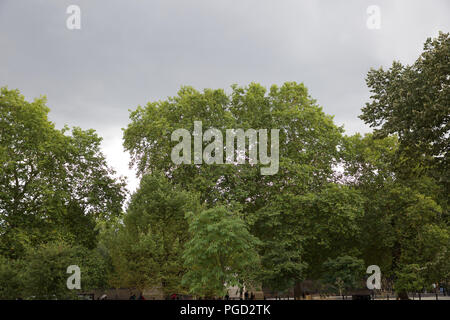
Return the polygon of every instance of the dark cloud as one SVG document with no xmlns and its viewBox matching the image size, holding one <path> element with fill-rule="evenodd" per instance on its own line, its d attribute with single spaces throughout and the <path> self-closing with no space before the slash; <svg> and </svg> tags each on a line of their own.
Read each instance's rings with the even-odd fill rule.
<svg viewBox="0 0 450 320">
<path fill-rule="evenodd" d="M 252 81 L 268 85 L 290 81 L 304 82 L 327 113 L 335 115 L 336 123 L 345 125 L 348 132 L 368 132 L 367 128 L 357 117 L 369 94 L 364 81 L 365 75 L 371 67 L 388 66 L 394 59 L 410 64 L 419 55 L 426 37 L 435 36 L 438 30 L 449 31 L 450 4 L 447 0 L 413 1 L 365 1 L 357 0 L 336 1 L 216 0 L 144 1 L 140 0 L 28 1 L 0 0 L 0 86 L 7 85 L 11 88 L 19 88 L 29 99 L 44 94 L 48 97 L 52 120 L 59 126 L 65 124 L 96 128 L 105 139 L 104 147 L 110 161 L 120 172 L 130 174 L 125 170 L 127 159 L 121 148 L 121 127 L 125 127 L 128 121 L 128 110 L 150 100 L 161 99 L 175 94 L 181 85 L 192 85 L 198 88 L 227 88 L 234 83 L 245 85 Z M 80 5 L 82 29 L 73 31 L 66 29 L 66 8 L 72 4 Z M 369 5 L 378 5 L 381 9 L 381 30 L 369 30 L 366 26 L 367 15 L 366 10 Z"/>
</svg>

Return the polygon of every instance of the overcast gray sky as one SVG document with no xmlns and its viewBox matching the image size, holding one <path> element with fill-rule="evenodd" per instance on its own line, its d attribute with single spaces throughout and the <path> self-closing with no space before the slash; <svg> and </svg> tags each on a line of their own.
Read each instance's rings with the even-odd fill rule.
<svg viewBox="0 0 450 320">
<path fill-rule="evenodd" d="M 439 30 L 448 32 L 450 28 L 450 0 L 415 1 L 411 0 L 322 0 L 148 0 L 47 0 L 0 0 L 0 85 L 19 89 L 30 100 L 41 95 L 47 95 L 51 119 L 59 128 L 65 124 L 96 129 L 104 139 L 103 148 L 109 163 L 121 174 L 129 177 L 129 188 L 133 190 L 137 183 L 133 171 L 128 170 L 128 156 L 122 149 L 122 128 L 128 124 L 128 110 L 152 100 L 162 99 L 176 94 L 181 85 L 191 85 L 197 88 L 228 88 L 232 84 L 246 85 L 251 82 L 258 82 L 266 86 L 291 81 L 303 82 L 327 113 L 335 116 L 336 123 L 344 126 L 348 133 L 370 131 L 357 117 L 369 96 L 364 79 L 370 67 L 388 66 L 395 60 L 410 64 L 417 58 L 427 37 L 436 36 Z M 67 7 L 74 4 L 81 8 L 81 30 L 70 30 L 66 27 Z M 381 11 L 381 29 L 371 31 L 365 23 L 369 17 L 366 11 L 369 5 L 378 5 Z"/>
</svg>

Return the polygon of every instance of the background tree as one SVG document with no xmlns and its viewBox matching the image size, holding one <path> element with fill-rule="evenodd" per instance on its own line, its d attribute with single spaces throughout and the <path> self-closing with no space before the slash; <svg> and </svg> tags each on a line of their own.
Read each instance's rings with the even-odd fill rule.
<svg viewBox="0 0 450 320">
<path fill-rule="evenodd" d="M 256 230 L 262 243 L 260 250 L 262 268 L 257 272 L 260 280 L 263 286 L 281 294 L 292 288 L 296 282 L 303 281 L 306 277 L 306 269 L 308 265 L 305 259 L 305 248 L 306 234 L 302 224 L 304 217 L 299 209 L 298 198 L 290 194 L 280 194 L 272 198 L 272 202 L 259 210 L 255 215 L 258 219 L 251 223 L 252 230 Z"/>
<path fill-rule="evenodd" d="M 20 298 L 29 299 L 76 299 L 77 294 L 83 292 L 88 292 L 93 289 L 105 288 L 107 279 L 107 265 L 97 250 L 90 250 L 80 246 L 72 246 L 62 242 L 53 242 L 41 245 L 37 248 L 29 248 L 24 257 L 19 260 L 22 269 L 19 273 L 22 283 L 21 287 L 16 293 L 20 294 Z M 68 290 L 66 282 L 70 274 L 67 273 L 67 267 L 71 265 L 76 265 L 80 267 L 81 275 L 81 290 L 76 289 Z"/>
<path fill-rule="evenodd" d="M 66 241 L 81 242 L 92 249 L 96 244 L 96 235 L 93 227 L 98 219 L 105 219 L 120 213 L 125 194 L 124 182 L 113 177 L 114 172 L 107 165 L 104 157 L 100 150 L 101 138 L 97 136 L 93 130 L 84 131 L 79 128 L 73 128 L 69 135 L 68 127 L 58 130 L 48 119 L 49 110 L 45 105 L 45 98 L 40 98 L 31 103 L 26 101 L 19 91 L 1 88 L 0 97 L 0 253 L 15 258 L 20 257 L 24 252 L 26 245 L 37 245 L 62 238 Z"/>
<path fill-rule="evenodd" d="M 259 242 L 255 237 L 250 234 L 244 222 L 235 214 L 222 206 L 202 211 L 198 214 L 188 214 L 190 239 L 186 246 L 183 254 L 184 264 L 188 271 L 183 278 L 183 283 L 190 288 L 190 293 L 202 297 L 225 296 L 227 287 L 245 284 L 249 285 L 259 265 L 259 259 L 256 248 Z"/>
<path fill-rule="evenodd" d="M 253 83 L 246 87 L 232 86 L 232 92 L 228 95 L 222 90 L 206 89 L 200 92 L 190 87 L 183 87 L 176 96 L 163 101 L 149 103 L 144 107 L 139 107 L 130 114 L 130 123 L 124 131 L 124 146 L 132 156 L 131 165 L 136 165 L 140 177 L 147 172 L 164 172 L 172 182 L 200 195 L 200 202 L 208 208 L 213 208 L 219 203 L 227 205 L 238 204 L 242 210 L 242 218 L 249 227 L 252 235 L 262 239 L 265 243 L 260 249 L 263 265 L 262 274 L 266 282 L 278 290 L 304 277 L 305 264 L 301 257 L 302 234 L 299 230 L 299 223 L 294 221 L 299 213 L 283 208 L 283 200 L 276 197 L 286 194 L 290 197 L 318 192 L 333 179 L 333 167 L 339 160 L 338 146 L 341 142 L 342 130 L 334 124 L 331 116 L 324 114 L 322 110 L 309 95 L 305 86 L 294 82 L 288 82 L 279 87 L 274 85 L 268 90 L 260 85 Z M 193 123 L 198 120 L 202 121 L 204 130 L 211 127 L 219 129 L 225 137 L 225 129 L 248 129 L 275 128 L 280 129 L 280 171 L 274 176 L 261 176 L 261 164 L 221 165 L 202 165 L 186 164 L 176 165 L 170 161 L 171 148 L 177 143 L 171 142 L 170 136 L 175 129 L 183 128 L 193 132 Z M 273 226 L 279 226 L 279 232 L 267 232 Z"/>
<path fill-rule="evenodd" d="M 358 220 L 358 224 L 361 229 L 358 245 L 362 257 L 367 265 L 376 264 L 383 270 L 383 276 L 394 284 L 399 280 L 398 275 L 405 266 L 412 264 L 416 264 L 428 269 L 426 281 L 430 283 L 442 281 L 444 277 L 445 263 L 443 257 L 447 255 L 448 249 L 448 234 L 449 230 L 442 207 L 438 204 L 439 198 L 439 186 L 432 177 L 424 176 L 413 176 L 405 180 L 402 172 L 398 172 L 397 142 L 395 137 L 380 139 L 374 138 L 372 134 L 364 137 L 357 135 L 347 139 L 342 150 L 343 154 L 345 183 L 356 188 L 363 198 L 364 215 Z M 440 265 L 441 271 L 436 273 L 432 271 L 436 265 Z"/>
<path fill-rule="evenodd" d="M 112 266 L 112 271 L 109 277 L 109 283 L 116 288 L 136 288 L 142 293 L 145 289 L 153 287 L 161 288 L 161 277 L 169 277 L 171 276 L 167 271 L 163 273 L 158 263 L 163 253 L 158 237 L 159 235 L 148 230 L 147 233 L 130 234 L 126 228 L 121 228 L 108 244 L 108 253 L 110 257 Z"/>
<path fill-rule="evenodd" d="M 117 287 L 135 287 L 141 290 L 154 286 L 162 288 L 164 294 L 185 293 L 187 289 L 181 286 L 181 279 L 185 271 L 182 258 L 183 247 L 189 239 L 188 224 L 184 214 L 188 212 L 194 212 L 199 210 L 198 196 L 188 192 L 176 185 L 171 184 L 167 178 L 161 174 L 155 173 L 143 176 L 139 189 L 132 195 L 124 221 L 113 237 L 110 237 L 108 247 L 115 270 L 112 283 Z"/>
<path fill-rule="evenodd" d="M 305 251 L 304 258 L 308 265 L 307 274 L 310 279 L 320 279 L 323 275 L 324 271 L 322 267 L 327 259 L 332 259 L 342 256 L 353 255 L 359 257 L 361 253 L 359 249 L 358 242 L 361 233 L 360 222 L 364 214 L 363 207 L 363 199 L 358 191 L 351 187 L 331 183 L 323 187 L 321 191 L 314 193 L 310 193 L 301 197 L 297 209 L 301 214 L 301 218 L 302 224 L 301 229 L 305 235 Z"/>
<path fill-rule="evenodd" d="M 400 298 L 404 299 L 408 299 L 407 292 L 422 292 L 425 288 L 429 288 L 430 284 L 427 284 L 423 276 L 424 270 L 417 264 L 409 264 L 403 266 L 397 273 L 397 280 L 394 287 Z"/>
<path fill-rule="evenodd" d="M 442 264 L 448 254 L 449 215 L 448 210 L 449 181 L 448 152 L 449 148 L 450 82 L 450 34 L 441 32 L 436 39 L 427 39 L 424 46 L 424 51 L 412 66 L 405 66 L 395 61 L 389 70 L 372 70 L 368 73 L 367 82 L 372 94 L 370 103 L 367 103 L 360 118 L 374 128 L 374 135 L 361 141 L 358 154 L 361 160 L 363 156 L 372 167 L 365 167 L 364 171 L 377 180 L 358 179 L 358 187 L 368 199 L 365 211 L 364 225 L 372 231 L 365 233 L 372 238 L 371 247 L 364 249 L 368 261 L 378 257 L 383 264 L 382 268 L 397 284 L 397 289 L 407 287 L 405 282 L 418 267 L 421 271 L 420 278 L 427 283 L 439 282 L 446 278 L 445 271 L 448 267 Z M 367 150 L 368 145 L 377 146 L 377 152 L 372 155 Z M 384 152 L 380 147 L 390 140 L 393 147 L 384 146 Z M 402 297 L 407 298 L 406 291 L 402 289 Z M 438 264 L 441 272 L 433 271 Z M 359 138 L 355 137 L 354 146 Z"/>
<path fill-rule="evenodd" d="M 341 296 L 345 292 L 352 289 L 356 289 L 362 287 L 363 283 L 364 271 L 364 261 L 360 259 L 350 256 L 341 256 L 334 259 L 328 259 L 323 265 L 325 269 L 324 280 L 327 283 L 335 287 Z"/>
<path fill-rule="evenodd" d="M 404 66 L 398 62 L 394 62 L 391 68 L 386 71 L 382 69 L 370 71 L 367 76 L 367 83 L 372 94 L 370 103 L 367 103 L 360 118 L 375 129 L 375 134 L 381 138 L 391 134 L 397 134 L 399 141 L 399 151 L 403 158 L 403 165 L 410 169 L 416 168 L 413 164 L 418 162 L 423 163 L 414 174 L 421 174 L 426 173 L 433 176 L 444 187 L 442 194 L 446 202 L 449 192 L 449 157 L 448 152 L 450 148 L 449 140 L 450 122 L 450 40 L 449 33 L 440 32 L 438 37 L 434 39 L 428 38 L 424 45 L 424 51 L 412 66 Z"/>
<path fill-rule="evenodd" d="M 22 286 L 23 285 L 22 280 L 20 277 L 20 268 L 21 266 L 19 262 L 15 260 L 0 256 L 0 300 L 13 300 L 19 297 Z"/>
</svg>

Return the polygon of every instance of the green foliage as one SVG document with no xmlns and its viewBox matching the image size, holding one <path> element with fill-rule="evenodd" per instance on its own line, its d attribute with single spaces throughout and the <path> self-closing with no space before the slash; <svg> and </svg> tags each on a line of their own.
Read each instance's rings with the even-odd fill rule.
<svg viewBox="0 0 450 320">
<path fill-rule="evenodd" d="M 0 256 L 0 300 L 13 300 L 19 297 L 22 285 L 22 281 L 19 274 L 21 265 L 18 261 L 6 258 L 7 257 Z"/>
<path fill-rule="evenodd" d="M 164 101 L 148 103 L 146 107 L 139 107 L 129 115 L 131 122 L 124 131 L 124 145 L 133 158 L 131 164 L 136 165 L 141 176 L 146 172 L 164 172 L 173 182 L 200 193 L 200 200 L 210 206 L 220 202 L 229 203 L 235 200 L 244 206 L 244 214 L 252 212 L 264 205 L 271 193 L 282 188 L 303 191 L 307 188 L 319 188 L 320 184 L 332 173 L 332 165 L 337 155 L 337 146 L 340 141 L 342 129 L 335 126 L 330 116 L 324 114 L 320 107 L 310 98 L 304 85 L 287 82 L 282 87 L 272 86 L 269 92 L 261 85 L 253 83 L 244 88 L 232 85 L 232 92 L 229 96 L 222 90 L 206 89 L 200 92 L 190 87 L 183 87 L 176 96 Z M 260 165 L 200 165 L 188 164 L 176 165 L 170 161 L 171 149 L 177 144 L 170 139 L 172 131 L 183 128 L 193 132 L 193 123 L 201 119 L 204 129 L 212 127 L 219 129 L 224 136 L 226 129 L 241 129 L 280 128 L 280 172 L 273 176 L 260 176 Z"/>
<path fill-rule="evenodd" d="M 197 196 L 183 190 L 179 187 L 172 185 L 165 176 L 158 174 L 152 174 L 143 176 L 138 190 L 132 196 L 124 222 L 109 240 L 108 248 L 115 271 L 112 277 L 112 284 L 117 287 L 135 287 L 141 290 L 154 286 L 161 288 L 165 294 L 183 293 L 186 289 L 181 286 L 181 279 L 185 271 L 181 257 L 184 243 L 188 240 L 188 225 L 184 215 L 188 212 L 195 211 L 199 208 Z"/>
<path fill-rule="evenodd" d="M 76 247 L 71 246 L 63 242 L 53 242 L 42 245 L 37 248 L 29 248 L 21 259 L 9 259 L 1 257 L 0 271 L 1 299 L 14 299 L 18 298 L 29 299 L 76 299 L 77 293 L 86 292 L 95 288 L 105 288 L 107 279 L 107 265 L 97 250 L 90 250 L 80 246 Z M 67 289 L 66 283 L 69 276 L 66 268 L 71 265 L 76 265 L 80 267 L 81 273 L 81 290 L 74 289 L 72 290 Z"/>
<path fill-rule="evenodd" d="M 356 289 L 362 287 L 365 269 L 363 260 L 352 256 L 341 256 L 334 259 L 328 259 L 323 265 L 326 271 L 325 270 L 324 278 L 325 282 L 333 286 L 338 290 L 341 295 L 344 290 Z"/>
<path fill-rule="evenodd" d="M 186 244 L 183 257 L 187 272 L 183 278 L 183 283 L 189 287 L 191 293 L 197 296 L 225 296 L 227 286 L 241 285 L 246 282 L 251 284 L 252 276 L 258 268 L 259 260 L 256 247 L 260 241 L 250 234 L 244 222 L 234 213 L 221 206 L 203 211 L 198 214 L 193 213 L 188 214 L 189 224 L 189 232 L 192 238 Z"/>
<path fill-rule="evenodd" d="M 158 262 L 163 253 L 158 243 L 158 235 L 150 233 L 130 234 L 124 228 L 119 231 L 108 245 L 111 246 L 108 251 L 110 255 L 114 272 L 110 276 L 110 284 L 117 288 L 125 287 L 138 288 L 141 292 L 146 288 L 160 285 L 159 279 L 161 275 L 160 272 L 161 269 Z"/>
<path fill-rule="evenodd" d="M 356 245 L 355 241 L 359 233 L 358 220 L 363 216 L 362 199 L 358 192 L 349 187 L 332 184 L 326 184 L 322 190 L 315 193 L 310 192 L 303 195 L 297 195 L 286 192 L 272 197 L 271 202 L 257 212 L 257 219 L 251 227 L 263 242 L 262 251 L 262 263 L 263 267 L 260 273 L 263 284 L 277 291 L 284 291 L 292 287 L 295 283 L 303 280 L 307 277 L 315 279 L 319 279 L 323 271 L 321 266 L 328 257 L 335 257 L 355 249 Z"/>
<path fill-rule="evenodd" d="M 268 90 L 260 85 L 253 83 L 246 87 L 232 86 L 232 92 L 228 95 L 222 90 L 206 89 L 200 92 L 190 87 L 183 87 L 176 96 L 163 101 L 149 103 L 144 107 L 139 107 L 130 114 L 130 123 L 124 132 L 124 146 L 132 155 L 132 164 L 137 166 L 140 176 L 147 172 L 164 172 L 173 183 L 198 194 L 202 204 L 212 209 L 219 203 L 239 207 L 242 218 L 247 224 L 253 234 L 265 243 L 258 249 L 262 259 L 261 280 L 274 289 L 283 290 L 304 277 L 305 262 L 302 258 L 302 242 L 304 237 L 298 217 L 313 219 L 312 215 L 302 215 L 297 206 L 283 207 L 287 199 L 319 191 L 333 179 L 333 165 L 338 162 L 339 153 L 337 148 L 341 141 L 342 128 L 338 128 L 309 95 L 305 86 L 294 82 L 288 82 L 279 87 L 274 85 Z M 280 171 L 274 176 L 261 176 L 260 165 L 200 165 L 188 164 L 176 165 L 170 161 L 171 150 L 175 143 L 171 142 L 170 135 L 176 129 L 183 128 L 193 132 L 193 122 L 201 119 L 204 129 L 212 127 L 219 129 L 224 135 L 226 129 L 273 128 L 280 129 Z M 280 195 L 286 195 L 286 200 Z"/>
<path fill-rule="evenodd" d="M 392 134 L 397 134 L 400 144 L 400 153 L 413 163 L 422 162 L 422 171 L 431 172 L 439 182 L 445 186 L 445 197 L 449 195 L 449 160 L 448 151 L 450 147 L 449 142 L 450 118 L 450 38 L 448 33 L 440 33 L 436 39 L 429 38 L 425 43 L 423 53 L 412 66 L 405 66 L 395 61 L 389 70 L 372 70 L 368 73 L 367 82 L 372 94 L 372 101 L 362 109 L 363 114 L 359 117 L 375 129 L 376 135 L 382 137 Z"/>
<path fill-rule="evenodd" d="M 411 168 L 404 168 L 403 157 L 398 153 L 399 147 L 396 137 L 377 138 L 372 135 L 361 136 L 357 135 L 350 137 L 346 137 L 342 150 L 344 163 L 344 182 L 356 188 L 363 197 L 364 216 L 357 222 L 361 229 L 358 245 L 363 259 L 368 265 L 373 264 L 380 266 L 384 277 L 390 279 L 395 283 L 398 273 L 405 265 L 418 264 L 427 268 L 427 283 L 444 281 L 447 277 L 443 271 L 446 267 L 445 258 L 448 254 L 448 225 L 446 221 L 446 213 L 440 195 L 442 190 L 438 182 L 433 177 L 417 174 L 420 170 L 420 163 L 415 162 Z"/>
<path fill-rule="evenodd" d="M 231 91 L 206 89 L 201 92 L 191 87 L 182 87 L 176 96 L 139 107 L 130 113 L 130 123 L 124 131 L 124 148 L 129 151 L 142 183 L 132 196 L 125 215 L 121 215 L 125 195 L 124 182 L 115 178 L 100 150 L 101 138 L 92 130 L 65 127 L 59 131 L 49 120 L 45 97 L 27 103 L 18 90 L 0 89 L 0 299 L 29 298 L 46 299 L 75 297 L 75 292 L 66 289 L 66 267 L 75 263 L 82 268 L 82 290 L 107 286 L 145 288 L 160 287 L 164 294 L 185 293 L 209 297 L 224 294 L 229 285 L 263 286 L 279 292 L 285 291 L 304 279 L 324 280 L 341 291 L 357 287 L 363 277 L 364 265 L 377 264 L 399 293 L 421 290 L 433 283 L 450 281 L 450 216 L 448 211 L 449 175 L 448 171 L 450 83 L 449 34 L 441 33 L 438 38 L 426 40 L 423 53 L 412 66 L 404 66 L 395 61 L 389 70 L 371 70 L 366 77 L 372 99 L 362 110 L 361 119 L 375 129 L 373 134 L 347 136 L 309 95 L 305 85 L 291 82 L 268 89 L 254 82 L 245 87 L 232 86 Z M 197 120 L 203 121 L 203 130 L 213 127 L 225 134 L 225 129 L 280 129 L 279 173 L 271 176 L 260 175 L 262 164 L 220 165 L 174 164 L 170 159 L 171 150 L 177 142 L 171 142 L 171 132 L 181 128 L 191 131 Z"/>
<path fill-rule="evenodd" d="M 427 287 L 428 287 L 426 282 L 424 278 L 424 269 L 417 264 L 409 264 L 403 266 L 400 270 L 396 272 L 396 277 L 397 277 L 396 281 L 394 285 L 394 289 L 401 295 L 405 293 L 412 292 L 420 292 Z"/>
<path fill-rule="evenodd" d="M 261 209 L 257 213 L 257 219 L 252 225 L 252 229 L 254 233 L 258 234 L 262 243 L 260 251 L 262 268 L 258 272 L 259 277 L 264 287 L 268 287 L 277 291 L 282 292 L 292 287 L 296 282 L 304 279 L 307 265 L 304 259 L 304 250 L 305 234 L 301 224 L 302 213 L 298 209 L 296 205 L 296 198 L 289 194 L 280 195 L 267 206 Z"/>
<path fill-rule="evenodd" d="M 114 172 L 107 167 L 105 159 L 100 150 L 101 138 L 97 136 L 93 130 L 84 131 L 79 128 L 73 128 L 69 135 L 67 126 L 58 131 L 48 119 L 49 110 L 45 105 L 45 98 L 36 99 L 33 103 L 27 102 L 19 91 L 1 88 L 0 97 L 0 253 L 15 258 L 22 256 L 27 245 L 33 246 L 60 239 L 74 243 L 80 242 L 90 248 L 96 246 L 96 235 L 93 228 L 97 219 L 106 219 L 121 212 L 121 206 L 124 199 L 124 182 L 113 177 Z"/>
<path fill-rule="evenodd" d="M 332 258 L 342 255 L 359 253 L 358 242 L 360 235 L 360 222 L 364 214 L 363 207 L 363 198 L 358 191 L 350 187 L 334 184 L 328 184 L 320 191 L 314 194 L 308 194 L 300 199 L 300 209 L 302 213 L 303 231 L 306 235 L 305 248 L 305 258 L 308 262 L 309 266 L 308 274 L 315 279 L 320 278 L 322 271 L 321 267 L 327 258 Z"/>
</svg>

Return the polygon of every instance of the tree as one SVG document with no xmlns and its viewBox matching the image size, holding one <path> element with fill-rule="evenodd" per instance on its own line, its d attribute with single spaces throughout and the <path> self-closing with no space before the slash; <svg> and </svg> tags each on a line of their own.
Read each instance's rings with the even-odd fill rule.
<svg viewBox="0 0 450 320">
<path fill-rule="evenodd" d="M 63 238 L 67 241 L 78 242 L 91 248 L 96 246 L 96 235 L 93 227 L 98 219 L 107 219 L 120 213 L 125 195 L 124 182 L 114 177 L 114 171 L 108 167 L 100 148 L 101 138 L 97 136 L 93 130 L 83 130 L 74 127 L 70 133 L 68 127 L 58 130 L 48 119 L 49 110 L 45 104 L 45 98 L 40 98 L 28 103 L 18 90 L 1 89 L 0 97 L 0 253 L 15 258 L 23 256 L 26 245 L 36 245 Z"/>
<path fill-rule="evenodd" d="M 18 291 L 22 298 L 31 299 L 75 299 L 80 290 L 67 288 L 67 279 L 71 275 L 67 273 L 67 268 L 71 265 L 76 265 L 80 268 L 81 274 L 81 292 L 85 292 L 94 289 L 106 287 L 107 275 L 107 264 L 96 250 L 90 250 L 80 246 L 72 246 L 62 242 L 53 242 L 42 245 L 37 248 L 32 248 L 28 249 L 24 257 L 19 260 L 22 268 L 19 272 L 19 276 L 22 281 L 22 285 L 19 291 Z"/>
<path fill-rule="evenodd" d="M 139 107 L 130 114 L 130 123 L 124 131 L 124 148 L 130 152 L 132 159 L 131 165 L 136 165 L 140 177 L 147 172 L 157 171 L 164 172 L 176 183 L 196 192 L 200 192 L 200 200 L 210 206 L 221 201 L 228 203 L 236 201 L 243 205 L 245 214 L 254 212 L 264 204 L 270 194 L 282 188 L 304 192 L 306 188 L 318 188 L 332 173 L 332 166 L 338 154 L 337 147 L 340 141 L 342 129 L 335 126 L 331 116 L 326 115 L 309 96 L 304 84 L 286 83 L 281 87 L 272 86 L 269 92 L 261 85 L 253 83 L 244 88 L 232 85 L 232 92 L 229 96 L 222 90 L 205 89 L 202 93 L 190 87 L 181 88 L 178 95 L 167 100 L 149 103 L 145 107 Z M 174 164 L 170 158 L 171 150 L 177 143 L 171 141 L 171 133 L 177 129 L 186 129 L 192 133 L 194 124 L 196 120 L 201 120 L 205 129 L 213 127 L 219 129 L 224 137 L 226 129 L 280 129 L 280 170 L 275 176 L 261 176 L 260 171 L 261 164 L 215 165 Z M 209 142 L 203 141 L 203 150 Z"/>
<path fill-rule="evenodd" d="M 303 194 L 294 194 L 287 191 L 272 197 L 271 202 L 257 212 L 256 220 L 252 225 L 252 229 L 256 231 L 263 243 L 261 251 L 262 264 L 261 279 L 264 285 L 276 291 L 282 292 L 293 287 L 295 283 L 306 279 L 319 279 L 323 273 L 322 263 L 329 257 L 336 257 L 350 252 L 357 253 L 357 240 L 360 232 L 358 224 L 363 215 L 363 200 L 358 191 L 350 187 L 330 183 L 323 186 L 320 191 Z"/>
<path fill-rule="evenodd" d="M 22 280 L 19 274 L 20 268 L 20 264 L 18 261 L 6 258 L 7 257 L 0 256 L 0 300 L 12 300 L 17 298 L 20 296 L 20 292 L 22 285 Z"/>
<path fill-rule="evenodd" d="M 438 37 L 434 39 L 427 39 L 424 46 L 424 51 L 412 66 L 404 66 L 398 62 L 394 62 L 391 68 L 386 71 L 382 69 L 370 71 L 367 76 L 367 83 L 372 93 L 371 102 L 367 103 L 360 118 L 374 128 L 376 136 L 383 137 L 394 133 L 399 137 L 400 147 L 399 152 L 411 162 L 415 163 L 419 162 L 423 164 L 419 173 L 424 171 L 434 176 L 445 188 L 443 195 L 445 199 L 449 193 L 449 158 L 448 151 L 450 147 L 449 142 L 450 120 L 450 40 L 449 33 L 440 32 Z"/>
<path fill-rule="evenodd" d="M 300 198 L 299 209 L 302 213 L 301 221 L 303 221 L 302 229 L 305 235 L 305 253 L 304 258 L 307 262 L 309 267 L 307 271 L 310 278 L 315 279 L 320 279 L 324 271 L 322 267 L 325 261 L 329 258 L 335 258 L 339 256 L 352 255 L 360 255 L 358 244 L 361 232 L 360 221 L 364 215 L 363 204 L 363 199 L 359 191 L 354 188 L 338 184 L 332 183 L 323 187 L 322 190 L 314 194 L 310 193 Z"/>
<path fill-rule="evenodd" d="M 325 281 L 338 289 L 340 295 L 342 295 L 344 289 L 345 290 L 356 289 L 362 286 L 362 282 L 364 275 L 364 261 L 355 257 L 349 256 L 341 256 L 334 259 L 329 259 L 323 264 L 326 271 L 324 278 Z"/>
<path fill-rule="evenodd" d="M 191 238 L 185 245 L 185 250 L 183 254 L 184 264 L 188 271 L 183 278 L 183 283 L 189 287 L 192 294 L 203 297 L 225 296 L 227 287 L 243 284 L 252 280 L 252 275 L 258 267 L 259 260 L 256 247 L 260 241 L 250 234 L 244 222 L 234 213 L 221 206 L 203 211 L 198 214 L 193 213 L 188 215 Z"/>
<path fill-rule="evenodd" d="M 154 173 L 143 176 L 139 188 L 132 196 L 123 223 L 118 229 L 114 236 L 109 238 L 110 242 L 107 246 L 111 257 L 114 270 L 112 283 L 116 286 L 126 286 L 135 287 L 141 290 L 154 286 L 160 287 L 166 296 L 173 293 L 182 293 L 187 290 L 181 286 L 181 279 L 186 270 L 183 266 L 182 255 L 183 246 L 189 240 L 188 224 L 184 215 L 188 212 L 195 212 L 199 210 L 199 203 L 196 195 L 183 190 L 178 186 L 173 184 L 162 174 Z"/>
<path fill-rule="evenodd" d="M 146 233 L 132 234 L 125 228 L 121 228 L 108 244 L 108 252 L 111 260 L 112 268 L 109 278 L 109 282 L 113 287 L 120 288 L 136 288 L 141 292 L 150 287 L 161 287 L 161 278 L 174 276 L 169 273 L 168 270 L 164 270 L 159 264 L 164 253 L 158 238 L 159 234 L 148 231 Z"/>
<path fill-rule="evenodd" d="M 129 125 L 124 131 L 124 148 L 130 152 L 132 158 L 131 165 L 135 165 L 140 176 L 150 172 L 164 172 L 174 184 L 178 184 L 187 190 L 199 194 L 200 202 L 207 208 L 213 208 L 218 204 L 230 205 L 237 204 L 241 208 L 242 218 L 250 229 L 251 234 L 265 242 L 259 249 L 263 262 L 262 272 L 268 285 L 283 288 L 302 278 L 305 265 L 302 259 L 301 242 L 296 241 L 302 237 L 298 229 L 299 223 L 291 223 L 298 214 L 292 210 L 282 209 L 284 202 L 277 197 L 286 193 L 293 197 L 319 191 L 333 179 L 333 167 L 339 160 L 338 146 L 342 141 L 342 129 L 335 125 L 331 116 L 325 114 L 320 106 L 309 95 L 305 85 L 287 81 L 280 87 L 273 85 L 269 90 L 258 84 L 252 83 L 246 87 L 232 86 L 232 92 L 227 94 L 221 89 L 216 90 L 206 89 L 200 92 L 191 87 L 182 87 L 176 96 L 163 101 L 152 102 L 131 112 Z M 237 165 L 218 165 L 175 164 L 170 160 L 171 151 L 177 142 L 171 142 L 171 133 L 177 129 L 193 130 L 194 121 L 202 120 L 204 130 L 213 127 L 219 129 L 224 137 L 227 129 L 279 129 L 280 156 L 278 174 L 262 176 L 259 170 L 265 165 L 248 163 L 248 151 L 245 155 L 247 163 Z M 271 225 L 277 225 L 283 234 L 268 231 Z M 289 235 L 295 234 L 295 238 L 289 239 Z M 203 142 L 204 149 L 208 142 Z"/>
<path fill-rule="evenodd" d="M 367 265 L 376 264 L 381 268 L 383 276 L 393 284 L 404 281 L 398 278 L 405 266 L 416 264 L 425 270 L 422 274 L 423 279 L 429 283 L 434 283 L 446 279 L 445 271 L 448 266 L 445 261 L 448 254 L 449 240 L 449 230 L 445 218 L 445 212 L 439 202 L 439 186 L 431 176 L 405 175 L 402 166 L 402 161 L 398 157 L 398 145 L 396 137 L 389 137 L 382 139 L 369 135 L 362 137 L 357 135 L 352 137 L 347 137 L 342 150 L 344 162 L 344 181 L 358 190 L 363 199 L 364 214 L 358 223 L 361 230 L 358 245 L 362 257 Z"/>
<path fill-rule="evenodd" d="M 449 34 L 440 32 L 438 38 L 426 40 L 423 54 L 410 66 L 405 66 L 395 61 L 389 70 L 371 70 L 366 79 L 372 93 L 371 102 L 367 103 L 360 118 L 375 128 L 374 138 L 398 138 L 398 143 L 392 156 L 387 157 L 386 166 L 377 172 L 378 177 L 382 175 L 387 179 L 379 179 L 380 184 L 366 183 L 362 186 L 368 199 L 366 211 L 366 227 L 375 232 L 367 233 L 372 239 L 371 244 L 376 248 L 377 256 L 382 257 L 384 268 L 394 281 L 395 287 L 400 290 L 403 298 L 407 297 L 406 291 L 410 289 L 407 285 L 408 279 L 417 278 L 413 283 L 434 283 L 448 278 L 448 258 L 449 214 L 448 210 L 449 178 L 449 160 L 450 75 L 450 41 Z M 420 268 L 421 275 L 412 275 Z M 370 255 L 368 248 L 362 250 Z"/>
<path fill-rule="evenodd" d="M 299 208 L 298 203 L 298 198 L 290 194 L 280 194 L 273 198 L 271 203 L 260 209 L 255 215 L 256 221 L 251 223 L 251 227 L 254 233 L 258 234 L 262 244 L 259 251 L 261 258 L 261 268 L 257 273 L 263 287 L 268 288 L 277 292 L 283 292 L 293 287 L 295 283 L 304 280 L 306 276 L 306 269 L 308 265 L 304 258 L 306 233 L 302 228 L 304 222 L 302 212 Z"/>
<path fill-rule="evenodd" d="M 403 300 L 408 299 L 408 292 L 420 292 L 427 287 L 426 283 L 423 276 L 424 270 L 417 264 L 409 264 L 403 266 L 397 273 L 397 280 L 394 286 L 399 298 Z"/>
</svg>

